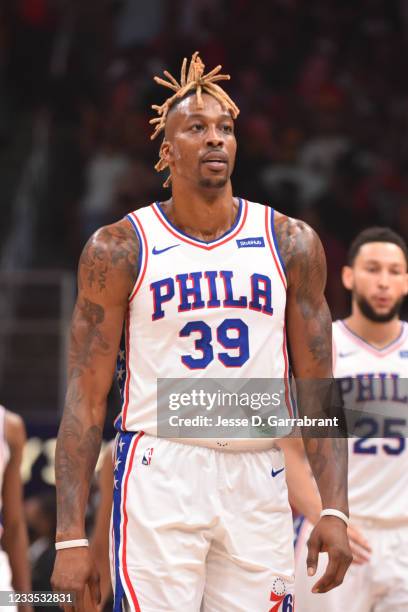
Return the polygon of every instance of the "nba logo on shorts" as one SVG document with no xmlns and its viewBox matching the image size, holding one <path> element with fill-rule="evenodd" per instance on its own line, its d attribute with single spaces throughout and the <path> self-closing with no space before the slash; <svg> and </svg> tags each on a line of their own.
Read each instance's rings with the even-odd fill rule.
<svg viewBox="0 0 408 612">
<path fill-rule="evenodd" d="M 142 464 L 145 465 L 150 465 L 154 449 L 154 448 L 149 447 L 151 448 L 146 449 L 142 459 Z"/>
</svg>

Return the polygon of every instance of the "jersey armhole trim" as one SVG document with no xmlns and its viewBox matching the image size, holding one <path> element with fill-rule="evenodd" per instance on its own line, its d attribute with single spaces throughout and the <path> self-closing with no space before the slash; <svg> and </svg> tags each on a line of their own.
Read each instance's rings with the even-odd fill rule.
<svg viewBox="0 0 408 612">
<path fill-rule="evenodd" d="M 286 291 L 287 288 L 287 282 L 286 275 L 284 269 L 281 264 L 280 259 L 279 252 L 273 239 L 273 234 L 272 232 L 274 215 L 273 217 L 274 209 L 269 207 L 270 206 L 265 205 L 265 230 L 267 239 L 272 256 L 277 270 Z"/>
<path fill-rule="evenodd" d="M 275 229 L 275 212 L 274 208 L 271 208 L 271 229 L 273 240 L 273 241 L 278 258 L 282 268 L 282 270 L 285 276 L 286 279 L 288 277 L 287 276 L 285 264 L 281 255 L 279 247 Z"/>
<path fill-rule="evenodd" d="M 125 218 L 129 220 L 136 234 L 139 244 L 139 249 L 137 265 L 138 267 L 138 276 L 134 286 L 129 296 L 128 300 L 129 304 L 133 300 L 139 289 L 143 281 L 146 272 L 148 256 L 148 248 L 146 236 L 140 221 L 134 213 L 129 213 Z"/>
</svg>

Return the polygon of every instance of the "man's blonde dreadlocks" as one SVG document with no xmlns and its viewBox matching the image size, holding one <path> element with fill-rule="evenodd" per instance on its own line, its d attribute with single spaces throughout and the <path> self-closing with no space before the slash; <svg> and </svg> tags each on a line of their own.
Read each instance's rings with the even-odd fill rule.
<svg viewBox="0 0 408 612">
<path fill-rule="evenodd" d="M 151 137 L 152 141 L 162 131 L 164 130 L 168 113 L 170 109 L 176 102 L 184 97 L 188 92 L 196 90 L 197 108 L 203 108 L 202 92 L 206 92 L 218 100 L 225 109 L 229 110 L 234 120 L 239 115 L 239 109 L 226 93 L 216 82 L 223 80 L 229 80 L 231 76 L 218 74 L 223 66 L 219 65 L 204 76 L 205 65 L 196 51 L 192 56 L 187 73 L 187 57 L 183 61 L 181 71 L 180 83 L 165 69 L 164 74 L 168 79 L 168 81 L 156 76 L 153 78 L 156 82 L 176 92 L 164 102 L 161 106 L 152 104 L 152 108 L 157 111 L 159 116 L 150 120 L 150 124 L 155 124 L 155 130 Z M 169 166 L 160 152 L 160 158 L 154 168 L 159 172 Z M 170 175 L 162 186 L 166 187 L 170 186 L 171 176 Z"/>
</svg>

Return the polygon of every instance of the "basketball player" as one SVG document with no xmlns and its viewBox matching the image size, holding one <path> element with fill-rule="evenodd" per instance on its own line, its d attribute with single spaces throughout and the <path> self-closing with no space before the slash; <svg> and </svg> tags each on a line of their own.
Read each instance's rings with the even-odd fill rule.
<svg viewBox="0 0 408 612">
<path fill-rule="evenodd" d="M 20 417 L 0 406 L 0 485 L 1 495 L 0 499 L 1 519 L 0 529 L 1 537 L 0 562 L 0 591 L 13 591 L 31 592 L 31 585 L 30 569 L 28 562 L 28 538 L 23 509 L 23 503 L 22 484 L 20 472 L 23 449 L 26 438 L 24 425 Z M 0 610 L 5 611 L 16 610 L 33 611 L 31 606 L 0 606 Z"/>
<path fill-rule="evenodd" d="M 408 324 L 400 320 L 398 314 L 408 290 L 408 253 L 406 243 L 399 235 L 387 228 L 370 228 L 360 233 L 351 245 L 347 265 L 343 270 L 343 284 L 352 294 L 352 314 L 343 321 L 336 321 L 333 326 L 335 376 L 340 378 L 346 405 L 355 410 L 360 402 L 364 401 L 364 413 L 359 424 L 362 437 L 349 439 L 349 490 L 350 516 L 354 527 L 360 531 L 364 539 L 355 548 L 358 562 L 352 565 L 342 586 L 324 595 L 314 595 L 310 590 L 310 581 L 303 568 L 306 551 L 305 543 L 312 526 L 306 520 L 299 533 L 296 586 L 297 612 L 317 612 L 323 609 L 332 612 L 347 610 L 351 612 L 406 612 L 408 608 L 408 457 L 406 443 L 407 432 Z M 325 560 L 320 557 L 318 574 L 323 572 Z M 310 505 L 318 508 L 318 502 L 314 501 Z"/>
<path fill-rule="evenodd" d="M 75 611 L 84 612 L 83 595 L 87 582 L 96 604 L 99 598 L 98 576 L 88 549 L 84 529 L 84 516 L 90 481 L 99 452 L 106 404 L 123 326 L 126 333 L 126 348 L 118 354 L 125 388 L 115 454 L 112 554 L 115 610 L 152 612 L 184 610 L 188 612 L 207 611 L 293 611 L 293 570 L 292 519 L 287 497 L 283 456 L 271 439 L 224 439 L 198 438 L 181 441 L 157 437 L 157 378 L 281 378 L 288 382 L 288 350 L 295 375 L 300 378 L 331 378 L 331 321 L 324 295 L 326 268 L 321 242 L 309 227 L 263 206 L 233 196 L 230 178 L 236 153 L 234 122 L 239 109 L 216 82 L 225 78 L 218 67 L 206 75 L 200 58 L 194 53 L 188 71 L 184 60 L 180 82 L 167 73 L 168 81 L 156 78 L 175 94 L 159 107 L 155 135 L 164 131 L 157 170 L 169 169 L 173 196 L 165 202 L 157 202 L 96 233 L 87 244 L 81 258 L 78 277 L 79 293 L 72 321 L 68 393 L 56 449 L 56 476 L 58 505 L 57 554 L 52 581 L 55 590 L 76 591 Z M 347 537 L 347 442 L 320 439 L 305 440 L 306 451 L 327 513 L 316 525 L 310 540 L 308 566 L 312 572 L 320 550 L 329 550 L 329 568 L 314 588 L 324 592 L 341 583 L 351 558 Z M 310 415 L 320 400 L 314 396 L 299 407 Z M 291 410 L 290 395 L 286 383 L 285 408 Z"/>
</svg>

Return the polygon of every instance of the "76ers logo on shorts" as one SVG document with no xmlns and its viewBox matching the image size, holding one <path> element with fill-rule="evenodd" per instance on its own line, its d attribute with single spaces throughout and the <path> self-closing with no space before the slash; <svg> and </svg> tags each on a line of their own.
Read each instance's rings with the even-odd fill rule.
<svg viewBox="0 0 408 612">
<path fill-rule="evenodd" d="M 146 449 L 143 456 L 142 460 L 142 464 L 145 465 L 150 465 L 152 459 L 154 448 L 150 447 L 151 448 Z"/>
<path fill-rule="evenodd" d="M 294 598 L 292 594 L 286 592 L 286 585 L 283 579 L 277 577 L 273 582 L 270 596 L 270 600 L 273 604 L 269 611 L 270 612 L 294 612 Z"/>
</svg>

